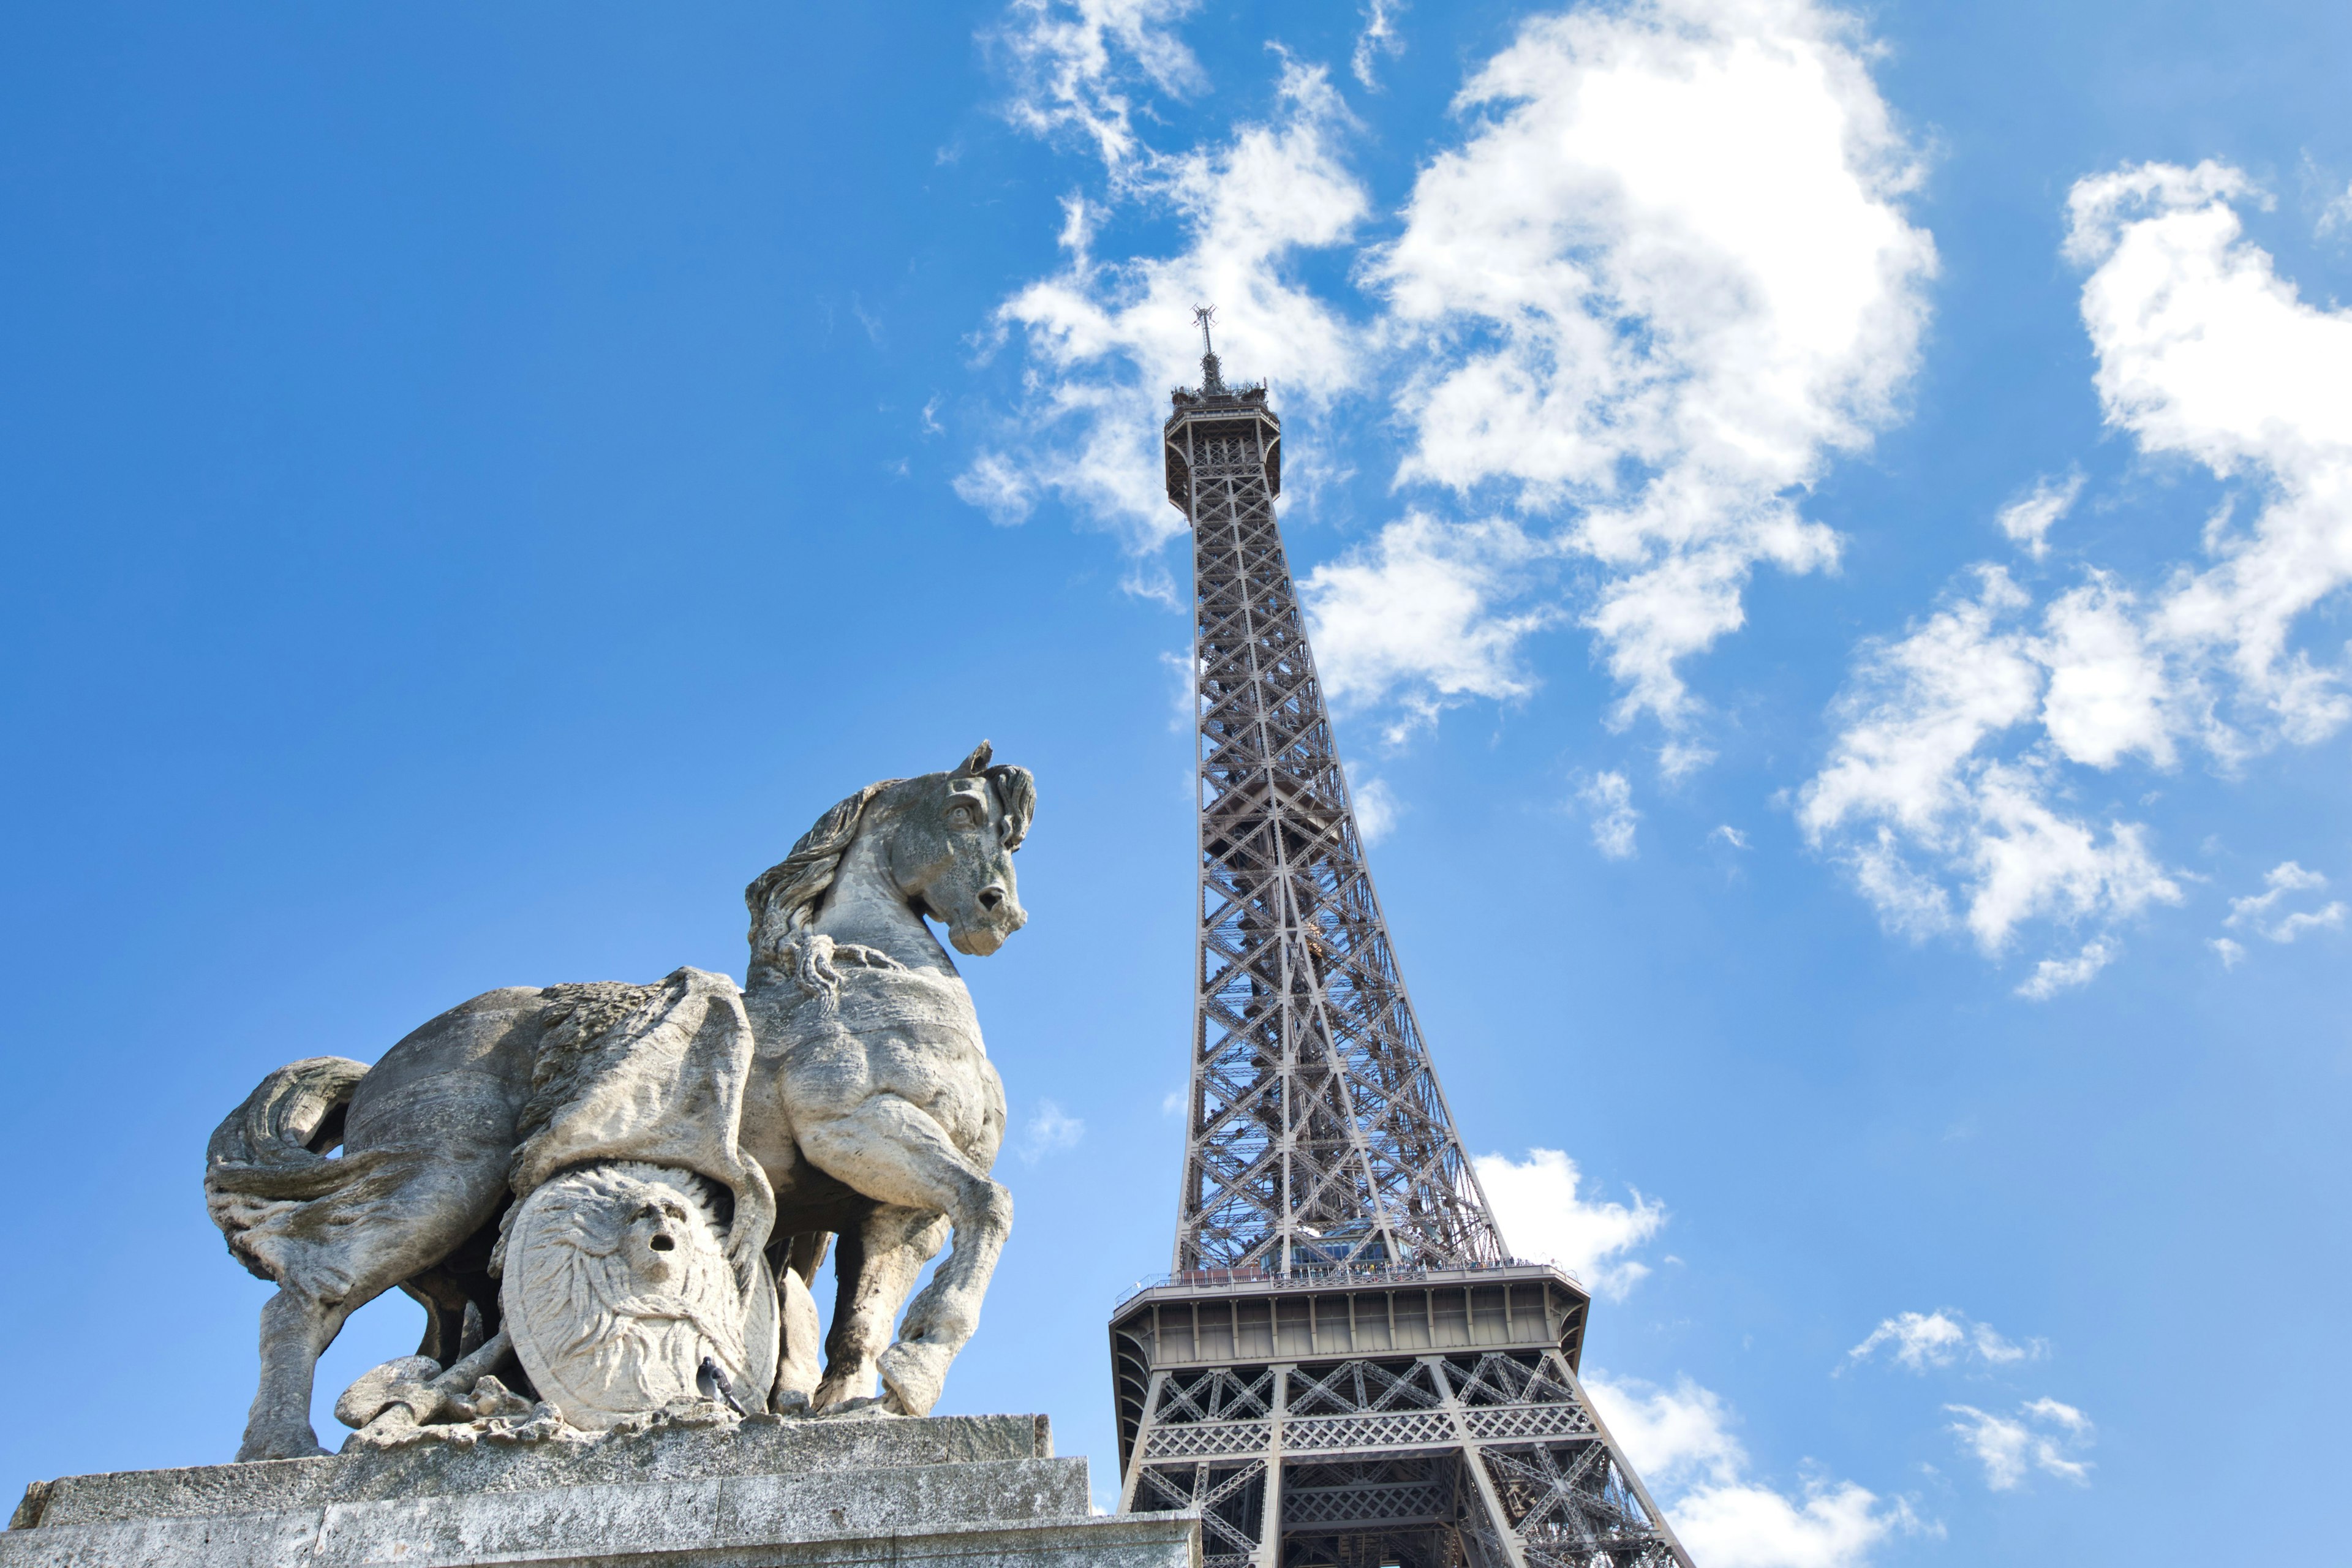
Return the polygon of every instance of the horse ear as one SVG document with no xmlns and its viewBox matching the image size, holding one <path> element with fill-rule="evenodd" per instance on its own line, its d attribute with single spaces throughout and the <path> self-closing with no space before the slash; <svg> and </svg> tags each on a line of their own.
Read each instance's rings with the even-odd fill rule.
<svg viewBox="0 0 2352 1568">
<path fill-rule="evenodd" d="M 983 739 L 974 750 L 951 773 L 950 777 L 969 777 L 982 774 L 988 766 L 992 755 L 991 742 Z"/>
</svg>

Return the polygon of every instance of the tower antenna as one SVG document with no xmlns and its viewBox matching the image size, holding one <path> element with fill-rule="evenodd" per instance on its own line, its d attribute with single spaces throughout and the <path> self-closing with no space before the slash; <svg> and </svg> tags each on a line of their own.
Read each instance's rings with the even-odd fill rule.
<svg viewBox="0 0 2352 1568">
<path fill-rule="evenodd" d="M 1220 361 L 1214 352 L 1210 330 L 1217 308 L 1213 304 L 1194 306 L 1192 312 L 1193 320 L 1202 331 L 1203 345 L 1202 368 L 1203 379 L 1202 393 L 1206 395 L 1223 395 L 1226 389 L 1222 380 Z"/>
</svg>

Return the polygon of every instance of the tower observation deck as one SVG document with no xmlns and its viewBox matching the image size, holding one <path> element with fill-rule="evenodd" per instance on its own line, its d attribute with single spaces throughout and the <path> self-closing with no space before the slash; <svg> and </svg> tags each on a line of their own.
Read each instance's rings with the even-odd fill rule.
<svg viewBox="0 0 2352 1568">
<path fill-rule="evenodd" d="M 1577 1380 L 1590 1295 L 1565 1271 L 1509 1258 L 1424 1047 L 1370 875 L 1273 506 L 1280 489 L 1281 426 L 1263 384 L 1227 385 L 1202 310 L 1202 384 L 1176 390 L 1163 432 L 1168 497 L 1189 519 L 1193 537 L 1200 916 L 1186 1148 L 1171 1275 L 1119 1305 L 1110 1325 L 1125 1510 L 1201 1510 L 1206 1568 L 1690 1568 L 1690 1563 Z"/>
</svg>

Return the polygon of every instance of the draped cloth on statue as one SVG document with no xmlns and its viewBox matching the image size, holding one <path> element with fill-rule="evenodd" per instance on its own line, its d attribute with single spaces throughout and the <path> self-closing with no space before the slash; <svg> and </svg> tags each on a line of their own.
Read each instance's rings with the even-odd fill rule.
<svg viewBox="0 0 2352 1568">
<path fill-rule="evenodd" d="M 730 977 L 683 967 L 652 986 L 594 984 L 553 988 L 554 1016 L 541 1043 L 509 1181 L 515 1197 L 498 1247 L 502 1309 L 519 1356 L 541 1391 L 577 1425 L 597 1426 L 720 1388 L 751 1409 L 764 1408 L 778 1357 L 776 1288 L 763 1253 L 775 1219 L 775 1199 L 764 1173 L 740 1146 L 740 1118 L 755 1040 L 739 990 Z"/>
</svg>

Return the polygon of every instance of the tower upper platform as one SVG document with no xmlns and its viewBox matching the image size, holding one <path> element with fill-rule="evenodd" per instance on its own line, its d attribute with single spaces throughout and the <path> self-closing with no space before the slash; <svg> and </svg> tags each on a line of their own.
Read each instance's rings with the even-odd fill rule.
<svg viewBox="0 0 2352 1568">
<path fill-rule="evenodd" d="M 1223 379 L 1218 357 L 1212 349 L 1202 356 L 1202 383 L 1197 389 L 1178 387 L 1171 392 L 1172 411 L 1163 426 L 1167 492 L 1170 502 L 1191 517 L 1193 510 L 1192 480 L 1197 468 L 1264 464 L 1268 495 L 1280 495 L 1280 419 L 1267 405 L 1268 389 L 1264 382 L 1228 387 Z"/>
</svg>

